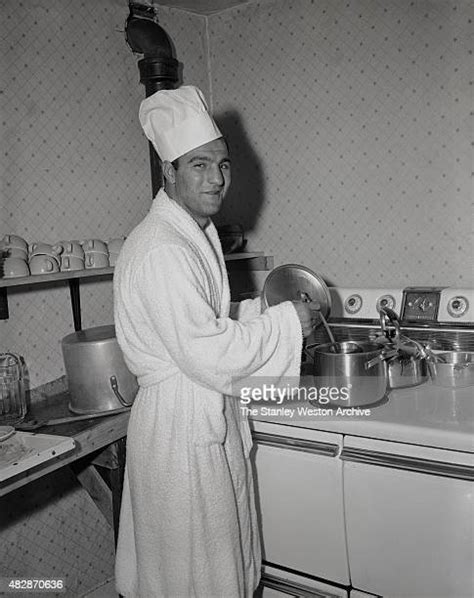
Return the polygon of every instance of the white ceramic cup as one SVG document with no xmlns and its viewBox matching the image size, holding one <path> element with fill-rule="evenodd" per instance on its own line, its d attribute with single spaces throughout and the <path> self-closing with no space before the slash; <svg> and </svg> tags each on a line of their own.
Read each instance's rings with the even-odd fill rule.
<svg viewBox="0 0 474 598">
<path fill-rule="evenodd" d="M 101 252 L 86 252 L 85 259 L 85 269 L 104 268 L 109 267 L 109 256 Z"/>
<path fill-rule="evenodd" d="M 68 255 L 70 254 L 64 255 L 64 253 L 61 257 L 61 261 L 60 270 L 63 271 L 68 271 L 81 270 L 85 268 L 85 264 L 83 259 L 74 255 Z"/>
<path fill-rule="evenodd" d="M 85 253 L 91 252 L 98 253 L 102 253 L 108 255 L 108 250 L 107 245 L 104 241 L 97 239 L 90 239 L 81 242 L 81 244 Z"/>
<path fill-rule="evenodd" d="M 77 241 L 63 241 L 59 243 L 63 249 L 61 256 L 71 256 L 79 258 L 84 260 L 84 250 L 81 244 Z"/>
<path fill-rule="evenodd" d="M 28 244 L 26 240 L 19 236 L 11 234 L 6 234 L 0 242 L 0 248 L 18 248 L 22 249 L 28 253 Z"/>
<path fill-rule="evenodd" d="M 7 253 L 7 257 L 12 258 L 19 258 L 25 261 L 29 260 L 28 259 L 28 254 L 24 249 L 17 247 L 1 247 L 0 245 L 0 251 L 6 251 Z"/>
<path fill-rule="evenodd" d="M 34 275 L 54 273 L 59 271 L 59 265 L 57 260 L 53 256 L 47 255 L 35 255 L 30 258 L 29 262 L 29 266 L 31 274 Z"/>
<path fill-rule="evenodd" d="M 116 264 L 119 253 L 110 253 L 109 256 L 109 265 L 114 267 Z"/>
<path fill-rule="evenodd" d="M 8 257 L 2 260 L 3 266 L 3 278 L 13 278 L 20 277 L 29 276 L 30 272 L 28 264 L 24 259 L 17 257 Z"/>
<path fill-rule="evenodd" d="M 114 253 L 118 254 L 120 251 L 124 243 L 125 239 L 123 238 L 113 238 L 115 239 L 110 239 L 107 244 L 109 253 Z"/>
<path fill-rule="evenodd" d="M 35 242 L 30 245 L 29 251 L 30 257 L 38 255 L 44 255 L 51 256 L 58 260 L 63 250 L 62 246 L 59 244 L 54 245 L 46 243 L 39 242 Z"/>
</svg>

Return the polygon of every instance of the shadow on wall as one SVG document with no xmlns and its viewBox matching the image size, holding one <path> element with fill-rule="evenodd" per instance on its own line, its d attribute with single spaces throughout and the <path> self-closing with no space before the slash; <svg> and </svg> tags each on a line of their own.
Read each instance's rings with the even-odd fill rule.
<svg viewBox="0 0 474 598">
<path fill-rule="evenodd" d="M 216 224 L 242 224 L 246 233 L 256 227 L 264 200 L 264 181 L 261 162 L 253 148 L 244 129 L 240 115 L 235 111 L 227 111 L 220 115 L 216 115 L 215 119 L 220 129 L 228 141 L 232 163 L 232 183 L 220 214 L 214 219 Z"/>
</svg>

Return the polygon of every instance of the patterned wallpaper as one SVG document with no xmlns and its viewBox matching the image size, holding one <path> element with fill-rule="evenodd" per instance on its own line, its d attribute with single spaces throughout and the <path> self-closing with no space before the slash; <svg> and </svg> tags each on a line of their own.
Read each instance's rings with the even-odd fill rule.
<svg viewBox="0 0 474 598">
<path fill-rule="evenodd" d="M 316 270 L 332 285 L 365 287 L 423 285 L 474 286 L 473 270 L 472 119 L 472 22 L 474 4 L 468 0 L 262 0 L 209 17 L 209 35 L 214 109 L 224 117 L 234 152 L 234 186 L 227 210 L 227 220 L 241 220 L 250 231 L 251 246 L 275 255 L 275 263 L 299 262 Z"/>
<path fill-rule="evenodd" d="M 68 468 L 64 468 L 33 482 L 0 499 L 0 562 L 2 566 L 2 577 L 11 576 L 18 578 L 60 579 L 64 581 L 65 592 L 53 594 L 61 598 L 78 598 L 113 576 L 114 556 L 114 540 L 112 531 L 87 493 L 81 489 Z M 0 596 L 13 596 L 12 592 L 0 592 Z M 20 596 L 34 596 L 30 593 L 16 593 Z M 46 593 L 50 598 L 53 593 Z M 38 592 L 36 596 L 45 595 Z"/>
<path fill-rule="evenodd" d="M 125 0 L 84 0 L 80 3 L 69 0 L 42 0 L 30 1 L 2 0 L 1 34 L 3 43 L 0 59 L 3 87 L 1 95 L 1 151 L 0 238 L 9 233 L 19 234 L 29 242 L 40 241 L 52 243 L 60 240 L 97 238 L 105 240 L 126 235 L 145 215 L 151 203 L 151 189 L 147 141 L 138 123 L 138 104 L 144 96 L 144 87 L 139 83 L 138 60 L 125 43 L 124 26 L 129 9 Z M 10 350 L 23 355 L 27 364 L 32 388 L 64 374 L 60 340 L 73 330 L 68 287 L 62 284 L 9 290 L 10 320 L 0 321 L 0 350 Z M 185 64 L 182 70 L 186 82 L 197 84 L 209 95 L 203 17 L 180 12 L 177 22 L 164 16 L 162 23 L 179 51 L 178 59 Z M 99 282 L 81 282 L 83 327 L 112 323 L 112 286 L 110 279 Z"/>
</svg>

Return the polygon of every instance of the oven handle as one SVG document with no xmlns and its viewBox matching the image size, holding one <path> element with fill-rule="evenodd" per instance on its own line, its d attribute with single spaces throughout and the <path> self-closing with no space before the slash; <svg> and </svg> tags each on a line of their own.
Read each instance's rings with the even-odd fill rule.
<svg viewBox="0 0 474 598">
<path fill-rule="evenodd" d="M 254 431 L 252 434 L 253 438 L 258 444 L 304 452 L 330 457 L 336 457 L 339 453 L 339 446 L 335 444 L 303 439 L 280 435 Z"/>
<path fill-rule="evenodd" d="M 264 572 L 261 577 L 262 586 L 276 590 L 284 594 L 287 594 L 293 598 L 338 598 L 338 595 L 322 590 L 318 590 L 309 586 L 272 575 Z"/>
<path fill-rule="evenodd" d="M 344 447 L 341 453 L 341 459 L 350 462 L 359 463 L 425 474 L 470 481 L 474 481 L 474 466 L 431 460 L 401 455 L 397 455 L 365 449 L 353 448 Z"/>
</svg>

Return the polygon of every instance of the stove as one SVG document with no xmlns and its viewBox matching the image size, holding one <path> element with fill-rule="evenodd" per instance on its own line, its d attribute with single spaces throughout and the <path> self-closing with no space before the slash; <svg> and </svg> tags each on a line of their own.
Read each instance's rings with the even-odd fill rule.
<svg viewBox="0 0 474 598">
<path fill-rule="evenodd" d="M 447 388 L 436 385 L 429 379 L 420 385 L 389 390 L 386 400 L 355 413 L 345 409 L 339 415 L 331 409 L 308 416 L 267 419 L 253 422 L 258 444 L 256 453 L 260 500 L 264 500 L 262 514 L 273 519 L 263 525 L 267 560 L 265 572 L 272 560 L 289 567 L 282 576 L 286 582 L 287 571 L 298 572 L 311 573 L 311 578 L 326 584 L 317 595 L 342 595 L 338 592 L 349 576 L 352 596 L 467 596 L 472 588 L 472 528 L 465 522 L 471 520 L 474 506 L 472 487 L 474 472 L 474 407 L 472 387 Z M 381 333 L 379 309 L 390 308 L 398 314 L 403 334 L 441 351 L 474 351 L 474 289 L 435 287 L 377 288 L 367 289 L 334 287 L 330 289 L 331 305 L 327 321 L 337 341 L 364 341 Z M 320 325 L 306 341 L 302 373 L 305 377 L 313 375 L 314 367 L 308 347 L 329 341 L 325 327 Z M 328 567 L 314 537 L 329 537 L 325 552 L 341 555 L 335 571 Z M 308 454 L 310 446 L 321 448 L 329 443 L 336 448 L 331 458 Z M 295 496 L 299 508 L 287 516 L 289 496 Z M 260 446 L 265 432 L 269 446 Z M 344 544 L 343 550 L 336 544 L 342 536 Z M 287 494 L 297 488 L 298 495 Z M 325 517 L 308 515 L 315 512 Z"/>
<path fill-rule="evenodd" d="M 474 289 L 443 287 L 371 288 L 358 288 L 330 287 L 332 305 L 328 322 L 337 341 L 352 340 L 356 341 L 374 337 L 380 330 L 380 319 L 379 312 L 381 308 L 388 307 L 395 311 L 399 317 L 403 334 L 423 343 L 428 343 L 433 350 L 474 351 Z M 323 327 L 319 326 L 312 335 L 311 342 L 320 343 L 329 342 Z"/>
</svg>

